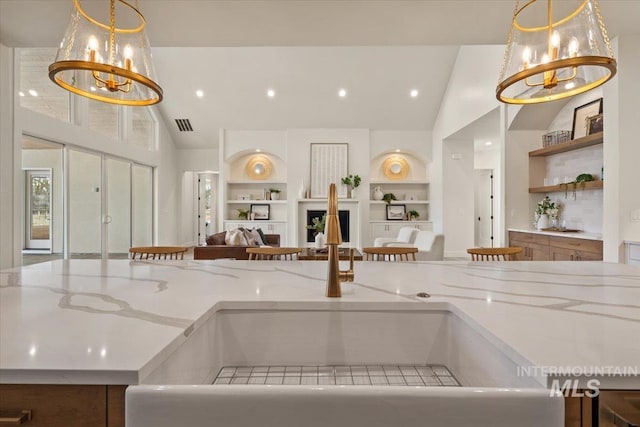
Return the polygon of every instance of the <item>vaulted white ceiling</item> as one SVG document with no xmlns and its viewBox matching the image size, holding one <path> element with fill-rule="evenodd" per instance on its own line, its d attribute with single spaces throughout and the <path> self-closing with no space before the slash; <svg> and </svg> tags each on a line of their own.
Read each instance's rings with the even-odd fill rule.
<svg viewBox="0 0 640 427">
<path fill-rule="evenodd" d="M 432 129 L 455 59 L 458 46 L 465 44 L 501 44 L 505 42 L 515 2 L 507 0 L 426 0 L 422 1 L 298 0 L 280 1 L 140 0 L 140 8 L 149 22 L 147 29 L 160 82 L 165 92 L 165 100 L 158 106 L 180 147 L 213 147 L 217 145 L 219 128 L 244 129 L 271 129 L 329 127 L 388 129 Z M 7 46 L 53 47 L 59 43 L 69 19 L 73 0 L 0 0 L 0 41 Z M 640 16 L 640 0 L 600 0 L 601 9 L 611 35 L 636 32 Z M 190 118 L 194 133 L 178 133 L 174 118 Z M 92 8 L 107 0 L 83 0 Z M 339 98 L 336 91 L 343 87 L 348 90 L 347 98 Z M 268 87 L 277 91 L 273 100 L 265 96 Z M 410 98 L 409 91 L 414 88 L 420 91 L 418 98 Z M 196 88 L 205 91 L 203 99 L 195 96 Z M 496 79 L 500 65 L 496 63 Z M 561 5 L 569 0 L 557 0 Z"/>
</svg>

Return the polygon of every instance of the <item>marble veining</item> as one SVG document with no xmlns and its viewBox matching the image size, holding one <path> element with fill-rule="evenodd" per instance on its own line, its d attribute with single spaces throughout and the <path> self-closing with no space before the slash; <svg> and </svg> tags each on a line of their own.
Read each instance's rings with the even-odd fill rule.
<svg viewBox="0 0 640 427">
<path fill-rule="evenodd" d="M 88 384 L 98 380 L 90 372 L 99 372 L 104 383 L 104 372 L 149 371 L 151 361 L 156 366 L 221 307 L 253 307 L 265 309 L 326 310 L 358 309 L 414 310 L 418 307 L 437 310 L 447 307 L 499 341 L 515 355 L 540 366 L 595 365 L 628 366 L 640 364 L 640 344 L 627 338 L 640 335 L 640 270 L 631 266 L 598 262 L 519 262 L 497 263 L 443 262 L 382 263 L 365 261 L 356 263 L 356 282 L 343 284 L 343 298 L 333 299 L 324 297 L 327 268 L 326 263 L 314 261 L 176 261 L 156 263 L 121 260 L 70 260 L 44 263 L 0 272 L 0 382 L 19 379 L 21 371 L 33 382 L 52 373 L 60 377 L 67 375 Z M 430 293 L 430 298 L 416 297 L 419 292 Z M 104 348 L 99 356 L 91 349 Z"/>
</svg>

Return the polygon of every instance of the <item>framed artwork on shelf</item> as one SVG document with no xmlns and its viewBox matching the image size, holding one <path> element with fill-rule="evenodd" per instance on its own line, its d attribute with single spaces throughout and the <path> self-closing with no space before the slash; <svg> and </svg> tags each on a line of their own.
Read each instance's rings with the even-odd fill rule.
<svg viewBox="0 0 640 427">
<path fill-rule="evenodd" d="M 341 178 L 348 175 L 348 143 L 310 143 L 310 198 L 327 198 L 329 186 L 332 182 L 336 184 L 337 194 L 338 198 L 346 198 L 346 186 L 340 185 Z"/>
<path fill-rule="evenodd" d="M 386 206 L 386 220 L 404 220 L 406 213 L 406 205 L 402 204 L 390 204 Z"/>
<path fill-rule="evenodd" d="M 270 220 L 270 204 L 250 204 L 250 214 L 252 220 Z"/>
<path fill-rule="evenodd" d="M 588 123 L 587 128 L 587 135 L 590 135 L 604 131 L 603 130 L 603 114 L 601 113 L 594 116 L 590 117 L 587 118 Z"/>
<path fill-rule="evenodd" d="M 589 118 L 603 113 L 603 99 L 600 98 L 596 100 L 575 108 L 573 120 L 572 139 L 580 138 L 588 135 Z"/>
</svg>

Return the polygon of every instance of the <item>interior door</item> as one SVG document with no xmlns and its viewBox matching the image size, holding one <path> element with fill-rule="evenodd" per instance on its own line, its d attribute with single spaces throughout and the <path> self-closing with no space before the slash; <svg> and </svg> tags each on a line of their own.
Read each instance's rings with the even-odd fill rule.
<svg viewBox="0 0 640 427">
<path fill-rule="evenodd" d="M 26 224 L 25 249 L 51 250 L 51 236 L 52 232 L 51 228 L 52 222 L 51 214 L 52 210 L 52 175 L 51 170 L 26 170 L 26 192 L 27 196 L 26 217 L 25 226 Z"/>
<path fill-rule="evenodd" d="M 493 210 L 493 169 L 474 169 L 475 203 L 474 202 L 475 219 L 475 247 L 493 247 L 493 229 L 494 225 Z"/>
<path fill-rule="evenodd" d="M 68 250 L 70 258 L 101 258 L 102 250 L 102 194 L 103 190 L 102 181 L 102 155 L 93 153 L 72 149 L 69 152 L 68 173 L 69 177 L 68 190 L 69 219 L 68 230 Z"/>
</svg>

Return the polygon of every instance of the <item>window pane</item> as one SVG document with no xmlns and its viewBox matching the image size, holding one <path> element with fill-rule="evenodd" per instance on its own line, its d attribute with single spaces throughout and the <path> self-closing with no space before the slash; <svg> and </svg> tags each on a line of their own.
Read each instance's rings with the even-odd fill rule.
<svg viewBox="0 0 640 427">
<path fill-rule="evenodd" d="M 115 139 L 118 139 L 119 135 L 118 128 L 118 106 L 114 104 L 110 104 L 91 100 L 87 103 L 88 107 L 88 113 L 89 129 L 100 133 Z"/>
<path fill-rule="evenodd" d="M 69 123 L 70 111 L 70 93 L 53 83 L 48 76 L 48 66 L 54 62 L 57 51 L 57 48 L 25 48 L 19 50 L 20 72 L 20 106 Z"/>
<path fill-rule="evenodd" d="M 131 123 L 131 131 L 129 135 L 129 140 L 131 144 L 149 149 L 153 149 L 154 133 L 155 125 L 151 115 L 148 110 L 148 108 L 142 107 L 130 107 Z"/>
</svg>

